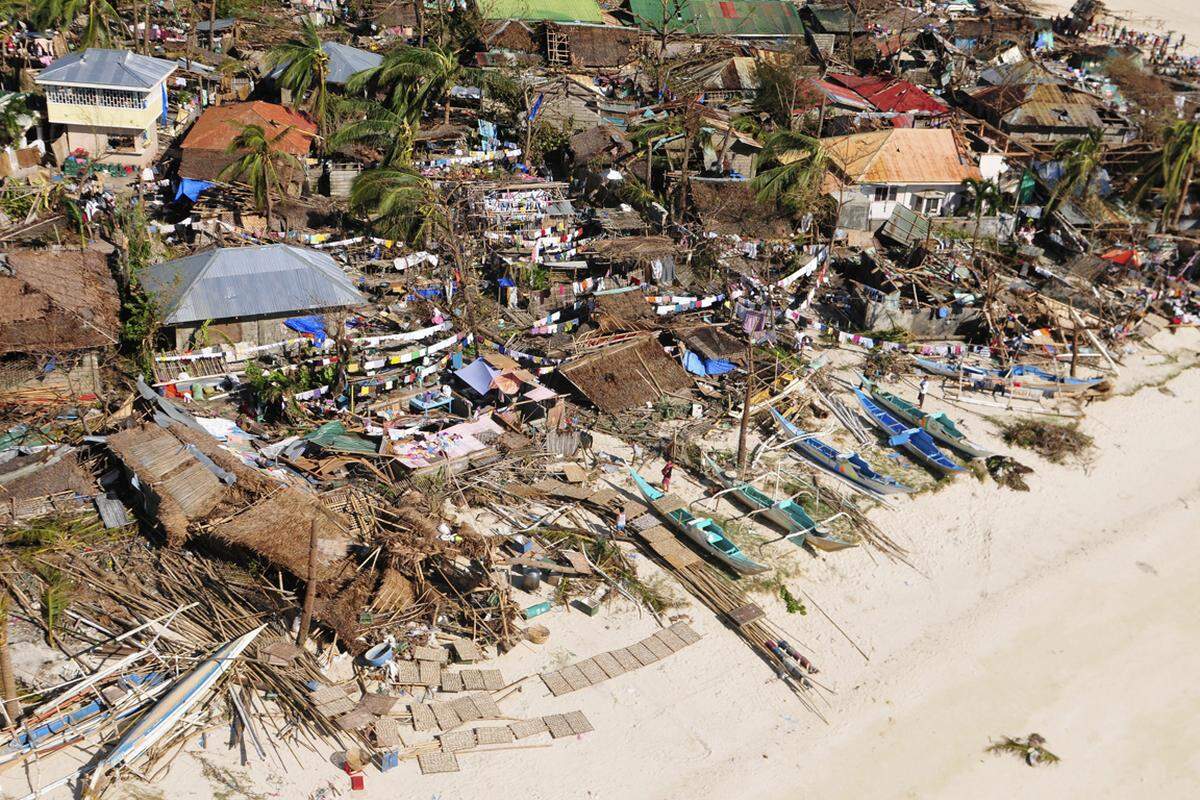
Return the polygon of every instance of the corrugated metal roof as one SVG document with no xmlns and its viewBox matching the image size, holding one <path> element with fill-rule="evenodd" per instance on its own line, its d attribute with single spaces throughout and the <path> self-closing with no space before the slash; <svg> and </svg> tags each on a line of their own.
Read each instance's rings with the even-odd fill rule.
<svg viewBox="0 0 1200 800">
<path fill-rule="evenodd" d="M 258 125 L 263 127 L 268 136 L 273 137 L 290 127 L 291 129 L 280 143 L 283 150 L 297 156 L 307 155 L 316 132 L 316 126 L 302 115 L 286 107 L 259 101 L 238 103 L 210 107 L 204 111 L 188 133 L 180 147 L 185 150 L 226 150 L 240 133 L 243 125 Z"/>
<path fill-rule="evenodd" d="M 674 31 L 696 35 L 747 36 L 798 36 L 804 34 L 804 27 L 796 6 L 780 0 L 693 0 L 686 2 L 680 1 L 678 13 L 668 28 Z M 648 31 L 662 26 L 664 7 L 660 0 L 630 0 L 630 8 L 639 27 Z M 673 3 L 667 10 L 675 10 Z"/>
<path fill-rule="evenodd" d="M 815 26 L 820 32 L 836 34 L 849 34 L 851 26 L 851 16 L 848 8 L 841 6 L 831 6 L 807 5 L 807 11 L 812 17 Z"/>
<path fill-rule="evenodd" d="M 41 72 L 35 81 L 40 84 L 49 84 L 115 87 L 146 90 L 153 88 L 178 68 L 176 62 L 137 54 L 129 51 L 90 48 L 80 53 L 73 53 L 57 60 Z"/>
<path fill-rule="evenodd" d="M 576 21 L 581 22 L 604 23 L 601 10 L 596 0 L 490 0 L 480 8 L 486 19 L 547 20 L 565 22 Z"/>
<path fill-rule="evenodd" d="M 328 57 L 326 84 L 344 85 L 354 73 L 379 66 L 383 60 L 383 55 L 340 43 L 331 41 L 322 43 L 322 49 Z M 286 69 L 291 62 L 285 61 L 278 64 L 268 75 L 273 78 L 279 77 Z"/>
<path fill-rule="evenodd" d="M 952 131 L 948 129 L 918 128 L 894 128 L 886 130 L 828 138 L 821 140 L 830 157 L 852 183 L 905 184 L 957 184 L 969 178 L 981 179 L 979 168 L 962 160 Z"/>
<path fill-rule="evenodd" d="M 257 316 L 275 317 L 297 312 L 362 305 L 365 300 L 329 254 L 285 244 L 271 244 L 237 248 L 219 248 L 150 267 L 142 276 L 143 285 L 156 299 L 168 325 Z"/>
</svg>

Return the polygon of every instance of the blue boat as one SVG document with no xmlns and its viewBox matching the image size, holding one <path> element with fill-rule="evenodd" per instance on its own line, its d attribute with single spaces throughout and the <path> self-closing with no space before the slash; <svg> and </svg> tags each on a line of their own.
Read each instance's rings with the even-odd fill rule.
<svg viewBox="0 0 1200 800">
<path fill-rule="evenodd" d="M 661 502 L 677 499 L 654 488 L 633 469 L 628 470 L 639 491 L 650 505 L 653 511 L 666 521 L 670 527 L 697 545 L 705 552 L 740 575 L 753 575 L 766 572 L 769 568 L 750 559 L 729 539 L 721 527 L 711 519 L 695 517 L 680 500 L 676 504 Z"/>
<path fill-rule="evenodd" d="M 964 470 L 947 456 L 937 447 L 933 438 L 924 430 L 918 427 L 910 427 L 893 416 L 864 392 L 856 388 L 854 391 L 872 423 L 887 435 L 891 446 L 901 448 L 920 463 L 938 472 L 947 474 Z"/>
<path fill-rule="evenodd" d="M 877 472 L 856 453 L 841 453 L 831 446 L 800 430 L 773 407 L 770 412 L 791 441 L 789 447 L 828 472 L 874 495 L 886 495 L 913 492 L 911 488 L 890 477 Z"/>
</svg>

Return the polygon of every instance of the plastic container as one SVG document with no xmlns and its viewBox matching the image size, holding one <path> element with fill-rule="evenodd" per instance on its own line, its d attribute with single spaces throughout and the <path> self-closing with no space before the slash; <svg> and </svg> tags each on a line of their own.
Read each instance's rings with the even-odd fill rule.
<svg viewBox="0 0 1200 800">
<path fill-rule="evenodd" d="M 393 655 L 393 645 L 388 640 L 376 645 L 365 652 L 362 659 L 369 665 L 375 667 L 381 667 L 389 661 L 390 661 Z"/>
<path fill-rule="evenodd" d="M 531 619 L 547 612 L 552 608 L 552 604 L 549 600 L 536 604 L 525 609 L 524 614 L 526 619 Z"/>
</svg>

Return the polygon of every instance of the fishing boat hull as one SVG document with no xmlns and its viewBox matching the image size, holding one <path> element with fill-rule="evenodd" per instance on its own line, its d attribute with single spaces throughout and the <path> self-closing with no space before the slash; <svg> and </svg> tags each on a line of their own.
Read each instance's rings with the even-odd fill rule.
<svg viewBox="0 0 1200 800">
<path fill-rule="evenodd" d="M 937 442 L 949 447 L 970 459 L 988 458 L 992 453 L 980 447 L 969 440 L 951 424 L 943 420 L 942 415 L 928 414 L 894 394 L 884 391 L 873 385 L 869 385 L 869 391 L 873 400 L 898 418 L 916 427 L 922 428 Z"/>
<path fill-rule="evenodd" d="M 861 390 L 854 389 L 869 421 L 889 438 L 889 444 L 902 450 L 919 463 L 938 473 L 945 474 L 962 471 L 962 467 L 952 461 L 938 449 L 931 436 L 921 428 L 908 427 L 885 410 Z"/>
<path fill-rule="evenodd" d="M 913 492 L 912 488 L 873 472 L 864 472 L 863 467 L 870 468 L 856 453 L 845 459 L 838 459 L 835 449 L 812 437 L 805 437 L 803 433 L 772 407 L 771 412 L 777 422 L 793 440 L 790 445 L 794 451 L 828 472 L 869 493 L 880 496 Z"/>
<path fill-rule="evenodd" d="M 664 512 L 656 503 L 667 495 L 650 486 L 636 471 L 629 469 L 630 473 L 641 495 L 645 498 L 657 515 L 665 521 L 671 529 L 698 546 L 702 551 L 738 574 L 749 576 L 766 572 L 769 568 L 746 557 L 728 538 L 724 532 L 715 522 L 695 517 L 683 507 Z M 722 550 L 722 543 L 727 548 Z"/>
<path fill-rule="evenodd" d="M 120 738 L 109 753 L 97 764 L 88 790 L 95 793 L 109 772 L 135 760 L 169 734 L 171 730 L 195 705 L 201 701 L 266 626 L 263 625 L 226 644 L 189 673 L 178 680 L 163 697 L 134 723 Z"/>
</svg>

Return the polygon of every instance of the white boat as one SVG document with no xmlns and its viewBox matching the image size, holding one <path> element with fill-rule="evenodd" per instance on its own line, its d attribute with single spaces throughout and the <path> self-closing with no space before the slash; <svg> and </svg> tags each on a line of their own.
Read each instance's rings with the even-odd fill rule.
<svg viewBox="0 0 1200 800">
<path fill-rule="evenodd" d="M 95 793 L 108 773 L 136 759 L 164 738 L 183 717 L 212 690 L 219 679 L 235 664 L 238 657 L 254 640 L 267 625 L 262 625 L 225 645 L 193 670 L 178 680 L 167 693 L 121 736 L 111 751 L 97 764 L 89 784 L 88 793 Z"/>
</svg>

